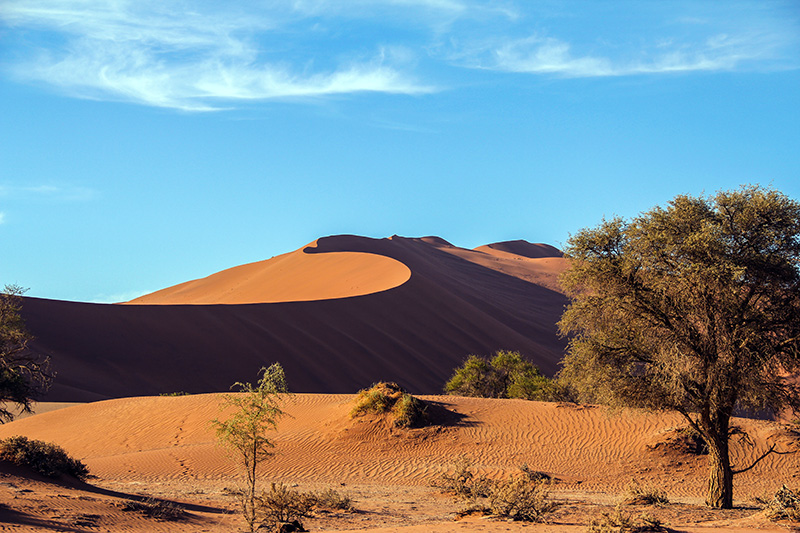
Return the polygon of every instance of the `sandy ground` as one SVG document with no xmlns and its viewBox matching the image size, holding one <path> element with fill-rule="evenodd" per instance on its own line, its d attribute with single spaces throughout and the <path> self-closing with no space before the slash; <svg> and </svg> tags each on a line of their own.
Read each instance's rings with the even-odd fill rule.
<svg viewBox="0 0 800 533">
<path fill-rule="evenodd" d="M 652 445 L 664 442 L 671 429 L 682 425 L 678 416 L 534 402 L 429 396 L 432 427 L 405 430 L 392 427 L 386 420 L 374 416 L 350 419 L 353 395 L 303 394 L 293 396 L 285 405 L 287 413 L 274 436 L 277 454 L 265 464 L 262 475 L 265 487 L 274 480 L 301 490 L 334 489 L 355 499 L 356 513 L 323 513 L 304 521 L 311 531 L 429 532 L 498 531 L 583 531 L 594 516 L 612 509 L 632 479 L 655 484 L 667 491 L 671 504 L 661 507 L 627 506 L 631 514 L 650 513 L 676 531 L 786 531 L 790 525 L 767 522 L 753 498 L 775 491 L 783 483 L 796 488 L 800 467 L 798 454 L 770 456 L 754 469 L 735 478 L 735 510 L 713 511 L 702 507 L 707 459 Z M 217 444 L 208 421 L 219 415 L 219 394 L 190 396 L 128 398 L 64 407 L 0 426 L 0 438 L 18 434 L 59 444 L 87 464 L 94 477 L 86 483 L 52 482 L 7 465 L 0 470 L 0 531 L 140 532 L 236 531 L 243 525 L 229 490 L 239 482 L 236 466 Z M 477 472 L 496 479 L 510 476 L 524 463 L 555 478 L 550 497 L 561 505 L 543 525 L 472 516 L 456 520 L 464 504 L 432 487 L 430 483 L 451 469 L 458 456 L 470 458 Z M 739 419 L 734 421 L 753 438 L 753 448 L 737 441 L 731 449 L 734 465 L 746 464 L 775 441 L 781 449 L 794 449 L 796 438 L 774 422 Z M 178 521 L 162 521 L 122 508 L 129 499 L 157 498 L 181 504 L 188 513 Z"/>
</svg>

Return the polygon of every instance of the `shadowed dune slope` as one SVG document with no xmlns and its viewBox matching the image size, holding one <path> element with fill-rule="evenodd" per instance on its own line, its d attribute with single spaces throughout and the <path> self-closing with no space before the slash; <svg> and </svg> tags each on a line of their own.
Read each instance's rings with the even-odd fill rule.
<svg viewBox="0 0 800 533">
<path fill-rule="evenodd" d="M 225 391 L 234 381 L 253 381 L 259 368 L 278 360 L 285 368 L 291 389 L 297 392 L 353 392 L 380 380 L 393 380 L 416 393 L 437 393 L 457 365 L 470 353 L 488 354 L 498 349 L 519 350 L 549 374 L 554 373 L 564 347 L 555 326 L 566 302 L 564 295 L 535 281 L 544 268 L 532 259 L 495 258 L 480 252 L 456 248 L 440 239 L 389 238 L 375 239 L 352 236 L 319 238 L 316 248 L 306 248 L 305 254 L 353 253 L 381 255 L 410 268 L 411 278 L 394 288 L 366 295 L 311 301 L 217 305 L 170 305 L 167 298 L 158 305 L 106 305 L 24 298 L 23 315 L 34 337 L 33 348 L 50 355 L 57 377 L 46 399 L 52 401 L 81 401 L 179 391 L 194 392 Z"/>
<path fill-rule="evenodd" d="M 558 258 L 563 257 L 562 252 L 556 248 L 547 244 L 537 243 L 532 243 L 522 240 L 516 240 L 512 241 L 506 241 L 482 246 L 474 249 L 492 255 L 513 255 L 532 259 L 543 258 Z"/>
</svg>

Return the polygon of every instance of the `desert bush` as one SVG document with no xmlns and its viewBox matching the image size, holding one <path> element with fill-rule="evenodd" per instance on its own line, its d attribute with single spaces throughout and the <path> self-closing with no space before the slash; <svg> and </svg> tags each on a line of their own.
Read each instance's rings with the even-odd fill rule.
<svg viewBox="0 0 800 533">
<path fill-rule="evenodd" d="M 427 417 L 425 402 L 409 394 L 396 383 L 390 382 L 380 382 L 367 389 L 360 390 L 356 398 L 354 406 L 350 414 L 352 418 L 369 413 L 380 414 L 392 413 L 395 426 L 408 428 L 422 425 Z"/>
<path fill-rule="evenodd" d="M 590 533 L 637 533 L 660 532 L 668 531 L 659 520 L 648 515 L 643 515 L 635 518 L 631 513 L 624 512 L 619 504 L 612 512 L 602 512 L 599 517 L 592 520 L 586 530 Z"/>
<path fill-rule="evenodd" d="M 552 476 L 544 472 L 538 471 L 532 469 L 525 463 L 519 466 L 520 471 L 525 477 L 531 481 L 548 481 L 552 480 Z"/>
<path fill-rule="evenodd" d="M 185 517 L 186 513 L 185 509 L 177 503 L 151 498 L 142 501 L 136 500 L 127 500 L 120 506 L 122 511 L 131 512 L 129 511 L 137 512 L 158 520 L 168 521 L 179 520 Z"/>
<path fill-rule="evenodd" d="M 89 475 L 88 469 L 84 463 L 69 456 L 65 450 L 57 445 L 38 440 L 33 440 L 23 436 L 15 436 L 0 440 L 0 460 L 8 461 L 16 465 L 29 468 L 47 477 L 56 478 L 62 475 L 67 475 L 84 481 Z"/>
<path fill-rule="evenodd" d="M 289 394 L 284 371 L 280 363 L 275 363 L 268 367 L 264 367 L 259 371 L 260 377 L 256 384 L 236 382 L 231 388 L 239 388 L 239 393 L 224 395 L 220 404 L 220 410 L 233 408 L 228 418 L 212 420 L 212 424 L 215 429 L 219 443 L 228 448 L 245 474 L 245 485 L 237 493 L 245 520 L 250 532 L 254 532 L 258 515 L 258 503 L 257 490 L 259 470 L 265 460 L 273 455 L 274 442 L 268 436 L 269 432 L 277 429 L 278 420 L 286 413 L 280 408 Z"/>
<path fill-rule="evenodd" d="M 271 483 L 270 490 L 262 492 L 257 502 L 258 514 L 266 525 L 272 526 L 283 523 L 298 521 L 302 518 L 309 516 L 316 503 L 314 495 L 293 490 L 282 483 Z"/>
<path fill-rule="evenodd" d="M 533 480 L 522 473 L 507 480 L 495 482 L 491 486 L 489 496 L 489 508 L 494 515 L 515 520 L 539 522 L 544 520 L 545 515 L 555 510 L 557 505 L 549 500 L 549 481 L 539 480 Z"/>
<path fill-rule="evenodd" d="M 783 485 L 772 498 L 766 502 L 765 516 L 769 519 L 773 521 L 783 520 L 800 521 L 800 493 L 792 490 Z"/>
<path fill-rule="evenodd" d="M 518 398 L 532 400 L 540 400 L 549 399 L 551 390 L 555 390 L 551 380 L 541 374 L 538 367 L 523 359 L 521 353 L 500 350 L 491 359 L 471 354 L 462 366 L 456 369 L 452 377 L 445 385 L 444 390 L 449 394 L 477 397 L 494 398 Z"/>
<path fill-rule="evenodd" d="M 354 506 L 352 498 L 348 495 L 344 494 L 340 494 L 337 490 L 330 488 L 314 493 L 313 497 L 315 501 L 314 508 L 335 511 L 345 511 L 350 512 L 354 510 Z"/>
<path fill-rule="evenodd" d="M 622 499 L 622 503 L 626 505 L 665 505 L 670 502 L 665 491 L 654 485 L 643 485 L 633 479 L 628 485 Z"/>
<path fill-rule="evenodd" d="M 452 494 L 458 498 L 470 501 L 483 497 L 488 497 L 490 490 L 490 481 L 483 476 L 476 476 L 472 471 L 472 460 L 465 456 L 460 456 L 453 464 L 453 473 L 447 472 L 443 473 L 431 483 L 432 486 L 439 489 L 444 492 Z"/>
</svg>

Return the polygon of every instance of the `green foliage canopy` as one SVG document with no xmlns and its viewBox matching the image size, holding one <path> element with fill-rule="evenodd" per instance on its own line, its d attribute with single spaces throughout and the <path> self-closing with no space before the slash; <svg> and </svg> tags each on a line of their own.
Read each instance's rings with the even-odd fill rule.
<svg viewBox="0 0 800 533">
<path fill-rule="evenodd" d="M 561 332 L 572 337 L 559 379 L 573 387 L 588 401 L 679 411 L 709 445 L 710 473 L 708 503 L 715 508 L 732 506 L 732 475 L 737 472 L 730 464 L 728 449 L 730 418 L 737 407 L 782 409 L 800 407 L 800 394 L 788 377 L 800 369 L 800 204 L 778 192 L 753 185 L 707 198 L 678 196 L 665 208 L 657 207 L 629 222 L 616 218 L 578 233 L 570 239 L 565 251 L 571 265 L 560 280 L 572 301 L 560 321 Z"/>
<path fill-rule="evenodd" d="M 477 397 L 492 398 L 519 398 L 531 400 L 543 399 L 551 381 L 541 374 L 538 368 L 527 360 L 518 352 L 500 350 L 490 359 L 475 355 L 470 355 L 462 366 L 456 369 L 453 376 L 446 384 L 444 390 L 449 394 Z"/>
</svg>

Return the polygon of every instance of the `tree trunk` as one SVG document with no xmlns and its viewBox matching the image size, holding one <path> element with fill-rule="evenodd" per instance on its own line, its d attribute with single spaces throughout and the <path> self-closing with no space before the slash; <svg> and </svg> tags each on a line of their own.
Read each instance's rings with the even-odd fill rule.
<svg viewBox="0 0 800 533">
<path fill-rule="evenodd" d="M 706 503 L 709 507 L 721 509 L 729 509 L 733 507 L 733 472 L 730 463 L 727 430 L 722 434 L 714 434 L 708 443 L 709 451 L 709 483 Z"/>
</svg>

